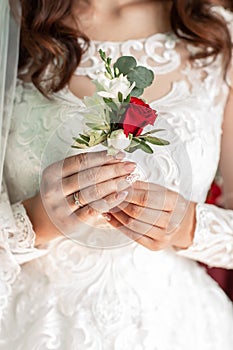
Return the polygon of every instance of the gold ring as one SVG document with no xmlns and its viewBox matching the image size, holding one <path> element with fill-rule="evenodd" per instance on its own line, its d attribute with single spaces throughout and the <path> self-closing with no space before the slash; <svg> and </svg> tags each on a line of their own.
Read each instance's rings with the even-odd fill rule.
<svg viewBox="0 0 233 350">
<path fill-rule="evenodd" d="M 78 192 L 74 193 L 73 192 L 73 197 L 75 205 L 79 206 L 77 207 L 82 207 L 83 206 L 80 202 L 78 194 Z"/>
</svg>

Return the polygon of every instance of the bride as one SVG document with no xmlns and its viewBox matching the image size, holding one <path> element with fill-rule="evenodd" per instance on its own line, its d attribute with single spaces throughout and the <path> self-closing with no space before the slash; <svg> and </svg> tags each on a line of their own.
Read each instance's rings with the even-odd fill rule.
<svg viewBox="0 0 233 350">
<path fill-rule="evenodd" d="M 233 306 L 224 293 L 195 261 L 200 261 L 212 266 L 233 268 L 233 183 L 232 141 L 233 77 L 231 66 L 231 33 L 233 36 L 233 13 L 212 1 L 95 0 L 43 1 L 21 0 L 21 24 L 18 77 L 14 74 L 18 52 L 18 19 L 10 21 L 8 0 L 1 0 L 0 9 L 1 47 L 1 74 L 3 85 L 0 90 L 2 130 L 1 156 L 5 158 L 0 209 L 0 255 L 0 350 L 58 349 L 63 350 L 229 350 L 233 348 Z M 121 152 L 111 157 L 100 146 L 88 152 L 74 152 L 70 147 L 73 137 L 82 131 L 83 99 L 96 91 L 92 81 L 104 67 L 98 55 L 100 47 L 115 61 L 120 55 L 133 55 L 139 63 L 153 70 L 157 78 L 142 96 L 159 114 L 157 124 L 167 131 L 162 131 L 171 143 L 165 147 L 154 146 L 154 155 L 147 155 L 140 150 L 130 155 Z M 225 209 L 205 204 L 205 199 L 219 162 L 224 181 Z M 15 0 L 12 7 L 14 14 L 19 7 Z M 144 175 L 137 179 L 137 168 Z"/>
</svg>

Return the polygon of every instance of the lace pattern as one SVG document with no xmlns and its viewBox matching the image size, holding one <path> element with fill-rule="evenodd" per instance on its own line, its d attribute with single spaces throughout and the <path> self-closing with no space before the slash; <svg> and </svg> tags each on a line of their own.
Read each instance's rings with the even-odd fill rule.
<svg viewBox="0 0 233 350">
<path fill-rule="evenodd" d="M 87 76 L 92 79 L 96 79 L 98 72 L 104 71 L 104 64 L 96 54 L 101 49 L 107 52 L 107 53 L 115 62 L 124 52 L 124 55 L 132 55 L 136 57 L 138 61 L 138 63 L 153 70 L 155 74 L 166 74 L 172 72 L 180 66 L 180 56 L 176 50 L 176 45 L 180 40 L 172 33 L 168 33 L 162 34 L 160 33 L 152 35 L 145 39 L 133 40 L 127 40 L 123 43 L 117 42 L 107 42 L 91 41 L 88 51 L 84 55 L 80 66 L 75 70 L 75 75 L 80 76 Z"/>
<path fill-rule="evenodd" d="M 21 202 L 19 202 L 12 205 L 13 218 L 14 216 L 16 226 L 17 226 L 18 231 L 17 235 L 9 233 L 8 238 L 10 246 L 13 252 L 14 251 L 22 251 L 23 249 L 34 248 L 35 242 L 35 233 L 33 229 L 32 225 L 28 217 L 25 209 Z"/>
<path fill-rule="evenodd" d="M 197 224 L 194 237 L 194 241 L 191 247 L 186 250 L 182 250 L 178 251 L 178 254 L 189 258 L 203 262 L 211 266 L 225 267 L 226 268 L 233 269 L 233 211 L 219 208 L 212 205 L 204 204 L 199 203 L 196 208 L 196 218 Z"/>
</svg>

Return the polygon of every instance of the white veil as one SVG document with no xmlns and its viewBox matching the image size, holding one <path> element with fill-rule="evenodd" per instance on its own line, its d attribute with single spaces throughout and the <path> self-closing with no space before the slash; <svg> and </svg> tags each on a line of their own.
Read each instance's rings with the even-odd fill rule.
<svg viewBox="0 0 233 350">
<path fill-rule="evenodd" d="M 7 139 L 11 120 L 14 99 L 16 82 L 18 61 L 19 49 L 20 19 L 19 12 L 20 14 L 20 7 L 19 2 L 14 1 L 14 16 L 11 11 L 9 1 L 7 0 L 0 0 L 0 124 L 1 128 L 0 143 L 0 188 L 1 190 L 3 171 L 3 166 L 6 148 Z"/>
</svg>

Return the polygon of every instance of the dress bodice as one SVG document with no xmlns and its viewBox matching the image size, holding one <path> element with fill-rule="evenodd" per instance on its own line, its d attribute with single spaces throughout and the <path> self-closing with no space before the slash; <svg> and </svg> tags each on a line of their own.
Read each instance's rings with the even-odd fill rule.
<svg viewBox="0 0 233 350">
<path fill-rule="evenodd" d="M 118 42 L 92 42 L 75 74 L 93 79 L 98 71 L 103 70 L 103 65 L 97 51 L 102 48 L 115 60 L 121 55 L 133 55 L 138 59 L 139 63 L 145 65 L 154 71 L 156 79 L 153 84 L 154 98 L 150 103 L 152 107 L 158 111 L 159 118 L 156 122 L 156 127 L 166 129 L 160 135 L 169 140 L 171 145 L 164 147 L 154 146 L 154 155 L 147 155 L 140 150 L 127 157 L 137 161 L 148 181 L 155 182 L 179 192 L 188 199 L 200 202 L 204 201 L 208 190 L 216 171 L 219 159 L 222 118 L 228 90 L 227 85 L 222 79 L 221 59 L 220 55 L 215 62 L 207 66 L 202 66 L 202 62 L 198 61 L 192 66 L 185 58 L 196 48 L 182 44 L 174 34 L 156 34 L 142 40 L 129 40 L 122 43 Z M 73 95 L 68 87 L 55 94 L 52 101 L 46 99 L 30 84 L 25 84 L 18 80 L 14 113 L 9 140 L 6 159 L 5 171 L 11 199 L 14 202 L 32 195 L 39 189 L 39 175 L 42 168 L 53 162 L 64 158 L 72 153 L 70 146 L 72 142 L 72 136 L 76 136 L 83 130 L 82 114 L 83 104 L 82 99 Z M 166 73 L 166 80 L 171 82 L 163 84 Z M 168 90 L 164 92 L 164 85 Z"/>
</svg>

